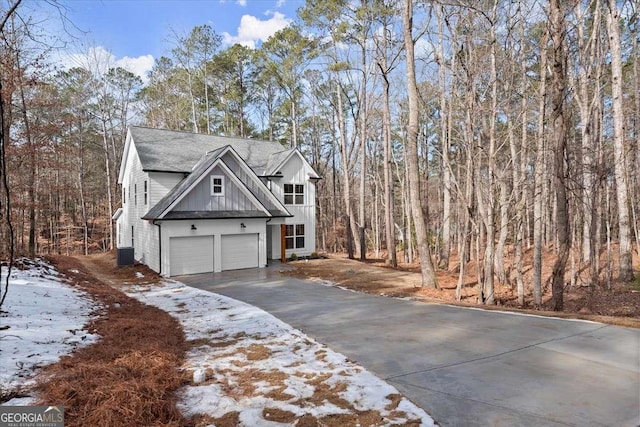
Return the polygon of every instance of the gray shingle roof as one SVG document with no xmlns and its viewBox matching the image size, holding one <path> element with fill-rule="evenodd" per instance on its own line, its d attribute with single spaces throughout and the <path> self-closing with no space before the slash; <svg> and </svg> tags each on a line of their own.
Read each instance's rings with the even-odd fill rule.
<svg viewBox="0 0 640 427">
<path fill-rule="evenodd" d="M 265 167 L 264 174 L 267 175 L 275 175 L 279 172 L 279 168 L 281 167 L 283 162 L 287 159 L 289 155 L 293 150 L 291 148 L 290 150 L 286 150 L 274 153 L 271 154 Z"/>
<path fill-rule="evenodd" d="M 270 156 L 283 152 L 284 148 L 280 143 L 276 142 L 252 139 L 228 137 L 173 131 L 134 126 L 129 128 L 134 142 L 144 171 L 182 172 L 191 173 L 192 169 L 205 154 L 228 145 L 232 147 L 259 176 L 263 175 L 269 163 Z"/>
<path fill-rule="evenodd" d="M 174 211 L 167 213 L 162 220 L 202 219 L 224 219 L 247 218 L 267 218 L 270 216 L 265 213 L 266 212 L 254 210 L 250 210 L 246 211 Z M 273 218 L 282 217 L 291 217 L 291 214 L 278 210 L 270 210 L 269 213 Z"/>
<path fill-rule="evenodd" d="M 225 219 L 248 218 L 268 218 L 269 216 L 264 211 L 250 210 L 246 211 L 171 211 L 162 219 L 165 220 L 199 219 Z"/>
</svg>

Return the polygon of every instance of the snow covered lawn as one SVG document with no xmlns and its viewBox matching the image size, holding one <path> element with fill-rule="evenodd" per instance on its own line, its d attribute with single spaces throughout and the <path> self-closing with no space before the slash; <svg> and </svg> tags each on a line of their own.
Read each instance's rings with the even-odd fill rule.
<svg viewBox="0 0 640 427">
<path fill-rule="evenodd" d="M 0 395 L 8 396 L 13 393 L 19 393 L 33 384 L 33 377 L 41 367 L 58 361 L 61 356 L 69 353 L 79 346 L 87 345 L 96 341 L 99 337 L 83 329 L 90 319 L 95 307 L 91 299 L 84 293 L 64 283 L 63 278 L 52 266 L 41 260 L 32 261 L 18 260 L 27 269 L 21 270 L 13 268 L 9 283 L 9 289 L 6 300 L 0 311 Z M 27 400 L 14 399 L 5 404 L 29 404 Z M 2 288 L 4 292 L 7 269 L 2 266 Z"/>
<path fill-rule="evenodd" d="M 166 311 L 179 320 L 192 347 L 188 354 L 185 369 L 190 371 L 194 381 L 182 390 L 180 408 L 186 416 L 194 416 L 205 424 L 227 422 L 248 426 L 303 425 L 386 425 L 435 425 L 429 415 L 400 395 L 396 389 L 347 359 L 269 314 L 253 306 L 222 296 L 188 287 L 179 282 L 167 281 L 159 285 L 132 286 L 128 288 L 128 295 Z"/>
</svg>

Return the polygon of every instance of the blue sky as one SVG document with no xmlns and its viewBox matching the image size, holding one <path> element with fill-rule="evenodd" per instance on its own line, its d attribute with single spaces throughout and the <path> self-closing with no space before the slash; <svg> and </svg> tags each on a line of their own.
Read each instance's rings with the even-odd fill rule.
<svg viewBox="0 0 640 427">
<path fill-rule="evenodd" d="M 113 55 L 113 61 L 139 74 L 150 67 L 155 59 L 169 51 L 171 47 L 171 32 L 173 28 L 178 34 L 185 34 L 196 25 L 208 24 L 219 34 L 223 36 L 225 47 L 234 43 L 239 43 L 252 47 L 258 46 L 276 31 L 290 24 L 296 18 L 296 10 L 304 4 L 304 0 L 68 0 L 61 3 L 67 7 L 67 17 L 80 30 L 87 33 L 79 35 L 82 45 L 93 48 L 103 49 Z"/>
</svg>

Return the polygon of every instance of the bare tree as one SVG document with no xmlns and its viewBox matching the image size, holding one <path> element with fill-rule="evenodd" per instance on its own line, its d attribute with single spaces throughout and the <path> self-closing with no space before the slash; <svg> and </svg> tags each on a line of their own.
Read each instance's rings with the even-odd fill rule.
<svg viewBox="0 0 640 427">
<path fill-rule="evenodd" d="M 416 44 L 412 34 L 413 24 L 413 0 L 404 0 L 403 15 L 404 26 L 403 30 L 406 59 L 407 86 L 409 103 L 408 113 L 409 117 L 407 129 L 406 156 L 406 161 L 408 165 L 411 206 L 422 273 L 422 285 L 437 289 L 439 288 L 431 256 L 427 233 L 426 222 L 420 195 L 420 176 L 419 172 L 417 142 L 419 130 L 419 95 L 416 81 L 414 48 Z"/>
<path fill-rule="evenodd" d="M 14 254 L 14 236 L 13 227 L 11 221 L 11 213 L 10 194 L 7 175 L 6 158 L 6 148 L 9 136 L 9 124 L 5 119 L 5 93 L 3 90 L 3 76 L 0 76 L 0 171 L 4 196 L 4 207 L 2 216 L 7 225 L 9 253 L 8 268 L 3 293 L 0 288 L 0 308 L 4 304 L 9 288 L 9 279 L 12 267 Z M 7 10 L 2 13 L 0 20 L 0 35 L 4 32 L 5 26 L 9 19 L 13 16 L 22 0 L 17 0 L 9 4 Z M 1 270 L 0 272 L 0 280 L 1 278 Z"/>
<path fill-rule="evenodd" d="M 540 80 L 538 90 L 538 106 L 537 136 L 534 181 L 534 219 L 533 242 L 534 246 L 533 261 L 533 301 L 536 306 L 542 305 L 542 253 L 544 241 L 543 216 L 545 197 L 545 183 L 546 179 L 545 168 L 545 120 L 546 110 L 547 54 L 548 32 L 545 33 L 540 44 L 540 59 L 539 76 Z"/>
<path fill-rule="evenodd" d="M 627 162 L 624 145 L 624 123 L 622 82 L 622 67 L 620 33 L 618 21 L 619 17 L 616 0 L 608 0 L 607 28 L 608 28 L 611 59 L 611 83 L 613 100 L 612 104 L 614 132 L 614 172 L 616 183 L 616 193 L 618 209 L 619 247 L 619 279 L 623 281 L 633 281 L 632 251 L 629 211 L 629 199 L 627 178 L 626 174 Z"/>
<path fill-rule="evenodd" d="M 553 267 L 552 280 L 552 306 L 555 311 L 563 310 L 564 275 L 571 245 L 569 222 L 569 206 L 567 196 L 565 161 L 567 149 L 567 138 L 564 105 L 566 93 L 566 73 L 565 68 L 567 59 L 565 46 L 566 22 L 563 9 L 559 0 L 550 0 L 549 10 L 550 16 L 550 31 L 553 48 L 552 87 L 551 100 L 551 118 L 553 126 L 552 136 L 554 151 L 554 175 L 553 179 L 556 199 L 556 223 L 558 243 L 558 255 Z"/>
</svg>

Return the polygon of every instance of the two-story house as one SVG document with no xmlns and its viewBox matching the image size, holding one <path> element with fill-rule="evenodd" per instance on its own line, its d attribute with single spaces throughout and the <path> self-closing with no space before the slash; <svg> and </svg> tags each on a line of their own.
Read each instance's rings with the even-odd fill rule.
<svg viewBox="0 0 640 427">
<path fill-rule="evenodd" d="M 132 126 L 128 131 L 118 181 L 122 191 L 122 207 L 115 212 L 118 248 L 133 247 L 134 258 L 162 275 L 172 276 L 267 266 L 268 260 L 278 260 L 292 255 L 307 256 L 315 252 L 315 183 L 318 176 L 298 149 L 285 149 L 277 142 L 189 133 Z"/>
</svg>

